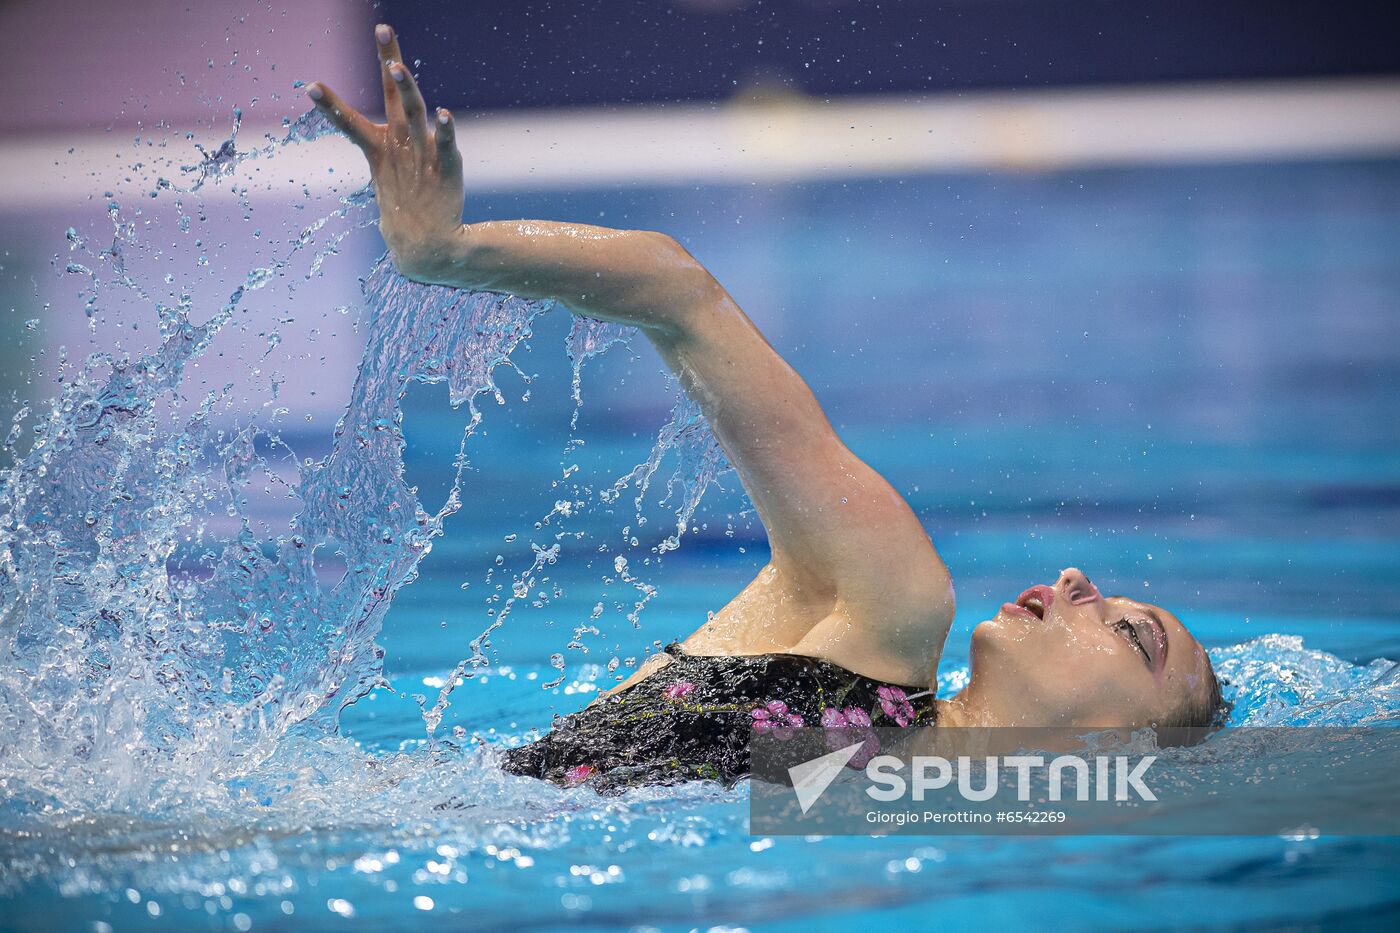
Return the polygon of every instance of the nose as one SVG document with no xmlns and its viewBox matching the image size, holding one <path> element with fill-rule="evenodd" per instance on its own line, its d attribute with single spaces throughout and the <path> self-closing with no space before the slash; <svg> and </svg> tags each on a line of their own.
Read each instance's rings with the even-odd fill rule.
<svg viewBox="0 0 1400 933">
<path fill-rule="evenodd" d="M 1088 602 L 1100 598 L 1100 594 L 1097 588 L 1081 570 L 1072 567 L 1063 570 L 1057 582 L 1055 589 L 1062 594 L 1073 604 Z"/>
</svg>

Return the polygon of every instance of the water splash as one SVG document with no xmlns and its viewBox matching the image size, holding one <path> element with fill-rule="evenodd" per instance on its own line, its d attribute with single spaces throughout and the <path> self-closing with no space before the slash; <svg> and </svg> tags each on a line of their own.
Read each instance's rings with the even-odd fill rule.
<svg viewBox="0 0 1400 933">
<path fill-rule="evenodd" d="M 568 354 L 572 367 L 572 397 L 575 405 L 570 424 L 571 432 L 575 431 L 582 406 L 582 368 L 588 360 L 604 353 L 615 346 L 628 344 L 636 329 L 622 325 L 580 316 L 573 319 L 567 341 Z"/>
<path fill-rule="evenodd" d="M 661 504 L 674 504 L 676 519 L 675 531 L 656 546 L 657 553 L 664 554 L 678 548 L 705 493 L 720 476 L 731 469 L 716 438 L 710 430 L 697 404 L 680 391 L 669 421 L 661 429 L 649 457 L 615 482 L 612 488 L 602 493 L 604 501 L 615 501 L 628 487 L 635 487 L 636 521 L 639 526 L 647 523 L 641 509 L 653 480 L 667 456 L 674 451 L 675 467 L 667 481 Z"/>
<path fill-rule="evenodd" d="M 78 762 L 109 803 L 128 801 L 164 778 L 227 777 L 255 766 L 293 725 L 305 722 L 330 730 L 339 710 L 378 683 L 382 654 L 373 641 L 396 590 L 410 581 L 446 517 L 461 505 L 458 483 L 440 508 L 427 511 L 403 481 L 399 402 L 412 382 L 447 382 L 454 403 L 474 406 L 468 436 L 481 418 L 473 402 L 480 392 L 495 392 L 491 370 L 507 359 L 545 305 L 412 283 L 381 260 L 364 285 L 374 310 L 364 362 L 328 458 L 299 465 L 291 491 L 302 503 L 289 534 L 260 541 L 250 527 L 244 493 L 256 474 L 273 475 L 278 439 L 251 426 L 227 436 L 212 429 L 210 414 L 223 393 L 212 393 L 171 432 L 162 413 L 180 408 L 174 396 L 186 366 L 206 350 L 243 297 L 267 278 L 252 275 L 211 321 L 194 326 L 187 307 L 161 308 L 161 346 L 137 360 L 94 355 L 39 426 L 32 450 L 4 475 L 0 491 L 0 566 L 2 570 L 0 648 L 11 663 L 0 677 L 0 719 L 12 741 L 0 756 L 1 772 L 61 796 L 73 790 L 71 768 Z M 224 541 L 207 534 L 206 505 L 224 498 L 237 530 Z M 339 574 L 319 572 L 328 556 L 345 568 Z"/>
<path fill-rule="evenodd" d="M 652 548 L 659 556 L 677 548 L 705 492 L 729 466 L 698 409 L 683 393 L 678 392 L 669 422 L 662 427 L 646 460 L 598 494 L 595 501 L 605 504 L 615 501 L 630 484 L 637 483 L 635 524 L 646 524 L 643 507 L 652 476 L 668 456 L 675 455 L 676 463 L 659 506 L 672 505 L 676 516 L 677 531 Z M 430 736 L 434 735 L 444 716 L 456 689 L 492 662 L 486 650 L 491 635 L 503 625 L 521 601 L 527 599 L 540 583 L 539 573 L 559 560 L 562 546 L 531 543 L 532 562 L 513 577 L 508 598 L 492 611 L 491 621 L 469 644 L 470 654 L 460 660 L 446 676 L 431 707 L 424 696 L 418 700 Z M 582 369 L 587 362 L 615 347 L 629 345 L 636 328 L 575 316 L 565 343 L 572 366 L 572 393 L 575 405 L 570 424 L 571 437 L 566 454 L 583 443 L 575 432 L 582 403 L 581 389 Z M 659 593 L 656 586 L 631 572 L 628 558 L 619 554 L 613 557 L 614 577 L 603 578 L 609 585 L 615 580 L 635 591 L 630 606 L 620 608 L 633 627 L 640 627 L 641 613 Z M 584 492 L 582 498 L 561 500 L 534 525 L 537 532 L 555 522 L 555 542 L 568 538 L 567 523 L 592 505 Z M 540 684 L 545 690 L 557 686 L 566 677 L 564 655 L 556 652 L 549 661 L 558 675 Z M 587 653 L 582 635 L 601 631 L 593 624 L 577 627 L 566 648 Z M 629 549 L 642 545 L 629 526 L 623 529 L 624 544 Z M 564 477 L 568 478 L 577 467 L 565 466 Z M 590 624 L 602 614 L 596 610 Z"/>
<path fill-rule="evenodd" d="M 146 355 L 94 354 L 79 367 L 36 427 L 33 444 L 0 479 L 0 717 L 7 743 L 0 750 L 0 777 L 62 804 L 88 809 L 155 806 L 170 797 L 225 792 L 270 760 L 288 735 L 333 735 L 340 711 L 382 683 L 383 650 L 374 642 L 396 593 L 416 577 L 418 565 L 464 500 L 465 446 L 482 420 L 475 402 L 484 393 L 502 401 L 492 375 L 530 335 L 532 323 L 550 304 L 413 283 L 381 258 L 363 283 L 368 331 L 363 360 L 327 457 L 301 460 L 269 425 L 217 426 L 237 387 L 228 384 L 190 405 L 181 389 L 187 368 L 210 349 L 248 296 L 286 275 L 296 255 L 311 250 L 310 279 L 344 238 L 373 220 L 332 227 L 373 202 L 366 187 L 292 238 L 285 254 L 251 271 L 207 321 L 197 325 L 189 294 L 170 306 L 155 302 L 159 344 Z M 446 383 L 451 403 L 470 411 L 446 501 L 427 507 L 404 481 L 401 401 L 414 383 Z M 694 406 L 680 405 L 646 461 L 614 486 L 638 485 L 640 499 L 669 450 L 682 454 L 667 491 L 680 487 L 677 531 L 658 550 L 673 548 L 722 460 Z M 75 261 L 66 268 L 89 278 L 88 312 L 114 288 L 128 289 L 149 304 L 150 294 L 125 265 L 126 251 L 140 249 L 136 226 L 111 199 L 112 245 L 94 254 L 75 230 L 68 233 L 69 250 L 95 256 L 94 269 Z M 328 133 L 331 127 L 313 110 L 260 150 L 238 151 L 239 114 L 229 139 L 186 172 L 197 176 L 189 191 L 231 176 L 243 162 Z M 509 602 L 478 637 L 424 718 L 432 734 L 454 685 L 485 663 L 487 638 L 535 585 L 535 573 L 558 558 L 559 546 L 533 546 L 533 566 L 517 576 Z M 627 339 L 627 328 L 579 320 L 568 338 L 577 403 L 583 363 Z M 297 504 L 295 517 L 282 534 L 258 535 L 249 516 L 252 490 L 271 483 Z M 551 514 L 567 519 L 577 504 L 563 501 Z M 268 352 L 281 340 L 272 329 Z"/>
<path fill-rule="evenodd" d="M 647 459 L 616 480 L 610 490 L 605 490 L 601 498 L 606 502 L 614 501 L 629 487 L 636 487 L 637 525 L 646 524 L 641 510 L 652 480 L 665 459 L 674 452 L 676 462 L 660 504 L 673 504 L 677 520 L 676 531 L 657 546 L 657 552 L 663 554 L 678 547 L 706 491 L 731 467 L 696 403 L 677 388 L 671 416 L 660 430 Z M 572 395 L 575 406 L 570 425 L 571 431 L 575 431 L 582 406 L 582 369 L 587 362 L 615 347 L 628 345 L 636 331 L 632 327 L 576 316 L 567 339 L 568 354 L 572 365 Z"/>
<path fill-rule="evenodd" d="M 201 162 L 180 166 L 181 173 L 194 177 L 186 192 L 197 191 L 210 181 L 217 182 L 231 176 L 246 161 L 271 156 L 289 144 L 309 142 L 339 131 L 320 110 L 312 109 L 293 120 L 289 118 L 282 122 L 287 131 L 280 137 L 268 136 L 265 144 L 257 148 L 240 151 L 237 146 L 237 137 L 242 125 L 243 114 L 240 108 L 234 108 L 232 125 L 229 136 L 211 150 L 197 143 L 193 144 L 202 156 Z"/>
<path fill-rule="evenodd" d="M 1381 658 L 1364 665 L 1356 665 L 1322 651 L 1307 648 L 1300 636 L 1273 634 L 1211 652 L 1218 677 L 1232 685 L 1226 696 L 1233 700 L 1230 725 L 1267 727 L 1290 726 L 1378 726 L 1395 723 L 1400 710 L 1400 664 Z"/>
</svg>

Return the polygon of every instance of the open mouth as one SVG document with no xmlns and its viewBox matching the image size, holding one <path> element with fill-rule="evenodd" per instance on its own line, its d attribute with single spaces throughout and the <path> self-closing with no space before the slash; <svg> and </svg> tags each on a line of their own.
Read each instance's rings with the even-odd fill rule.
<svg viewBox="0 0 1400 933">
<path fill-rule="evenodd" d="M 1039 619 L 1044 620 L 1055 598 L 1055 592 L 1051 586 L 1037 585 L 1028 589 L 1019 596 L 1013 605 L 1014 608 L 1027 612 Z"/>
</svg>

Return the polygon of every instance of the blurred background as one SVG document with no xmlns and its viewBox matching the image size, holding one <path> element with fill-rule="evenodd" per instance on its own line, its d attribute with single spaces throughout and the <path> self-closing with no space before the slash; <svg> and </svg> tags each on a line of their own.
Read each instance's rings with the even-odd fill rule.
<svg viewBox="0 0 1400 933">
<path fill-rule="evenodd" d="M 151 283 L 170 275 L 207 317 L 278 239 L 312 219 L 309 203 L 350 192 L 368 177 L 356 151 L 340 140 L 293 148 L 200 192 L 195 240 L 177 238 L 155 218 L 171 196 L 155 163 L 196 164 L 242 121 L 235 148 L 246 152 L 305 109 L 298 83 L 320 78 L 373 113 L 378 89 L 371 25 L 392 22 L 431 102 L 456 109 L 467 174 L 467 220 L 530 216 L 669 231 L 705 262 L 811 384 L 850 444 L 908 495 L 953 568 L 963 610 L 952 658 L 984 610 L 1075 563 L 1108 588 L 1161 598 L 1217 645 L 1279 630 L 1354 660 L 1400 655 L 1400 386 L 1400 54 L 1393 8 L 1372 2 L 1017 0 L 585 0 L 501 3 L 309 1 L 243 7 L 156 0 L 52 4 L 13 0 L 0 6 L 4 117 L 0 130 L 0 347 L 5 411 L 53 395 L 59 359 L 147 345 L 154 292 L 112 299 L 87 316 L 88 278 L 71 270 L 70 229 L 102 246 L 113 198 L 154 246 L 129 261 Z M 483 601 L 460 585 L 486 576 L 513 534 L 545 514 L 571 464 L 599 488 L 644 458 L 672 400 L 658 360 L 639 343 L 588 364 L 576 447 L 571 448 L 564 315 L 550 316 L 517 362 L 533 382 L 502 376 L 506 400 L 473 443 L 469 501 L 415 584 L 401 595 L 384 636 L 391 670 L 412 677 L 451 662 L 486 621 Z M 307 456 L 324 451 L 360 359 L 356 282 L 382 247 L 372 230 L 350 239 L 310 286 L 268 293 L 189 388 L 246 382 L 223 416 L 235 424 L 282 408 L 281 431 Z M 762 563 L 765 545 L 731 475 L 654 581 L 662 594 L 639 631 L 608 609 L 592 660 L 631 655 L 688 631 Z M 436 508 L 465 418 L 430 387 L 408 399 L 409 473 Z M 581 623 L 594 599 L 583 580 L 575 597 L 516 620 L 497 640 L 501 658 L 537 662 Z M 627 515 L 600 510 L 590 533 L 611 541 Z M 657 560 L 644 536 L 637 561 Z"/>
</svg>

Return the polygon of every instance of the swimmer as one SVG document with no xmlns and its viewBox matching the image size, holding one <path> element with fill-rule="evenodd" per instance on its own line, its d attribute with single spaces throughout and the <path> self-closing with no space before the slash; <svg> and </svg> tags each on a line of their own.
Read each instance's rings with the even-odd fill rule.
<svg viewBox="0 0 1400 933">
<path fill-rule="evenodd" d="M 969 684 L 953 697 L 935 698 L 935 674 L 956 607 L 951 576 L 924 527 L 900 494 L 842 443 L 807 384 L 770 345 L 716 279 L 676 241 L 663 233 L 544 221 L 461 222 L 465 186 L 452 113 L 428 110 L 390 26 L 375 29 L 387 123 L 373 123 L 320 81 L 307 88 L 317 107 L 360 148 L 369 162 L 381 215 L 379 227 L 399 272 L 420 282 L 555 301 L 573 313 L 639 328 L 699 406 L 757 510 L 770 541 L 771 560 L 744 589 L 688 637 L 645 661 L 635 673 L 538 741 L 506 752 L 505 768 L 560 783 L 611 787 L 709 778 L 731 781 L 747 773 L 749 735 L 804 725 L 1072 726 L 1086 728 L 1209 727 L 1221 707 L 1220 691 L 1207 654 L 1175 615 L 1160 606 L 1101 593 L 1080 569 L 1064 569 L 1053 582 L 1029 587 L 972 631 Z"/>
</svg>

